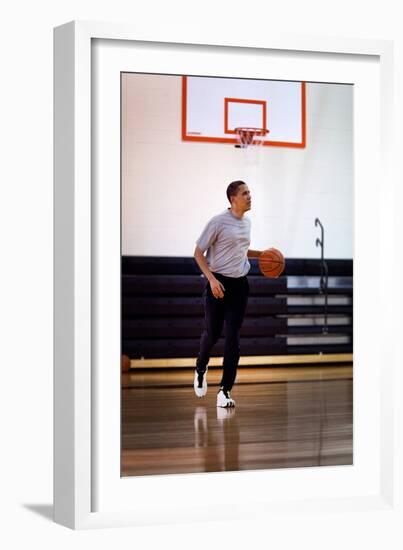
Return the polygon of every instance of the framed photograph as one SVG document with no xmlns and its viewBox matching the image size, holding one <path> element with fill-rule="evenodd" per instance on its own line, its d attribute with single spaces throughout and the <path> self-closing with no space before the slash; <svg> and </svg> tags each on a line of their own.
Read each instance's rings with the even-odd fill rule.
<svg viewBox="0 0 403 550">
<path fill-rule="evenodd" d="M 187 36 L 148 36 L 124 25 L 72 22 L 55 30 L 55 521 L 72 528 L 260 518 L 268 514 L 351 510 L 396 513 L 393 427 L 395 355 L 386 318 L 392 307 L 387 290 L 394 283 L 392 270 L 384 270 L 395 250 L 393 148 L 393 47 L 388 41 L 352 40 L 274 35 L 260 39 L 247 34 L 232 43 L 206 36 L 205 43 L 191 43 Z M 249 293 L 231 350 L 231 311 L 206 349 L 210 307 L 227 297 L 248 274 Z M 213 252 L 217 219 L 248 227 L 240 268 L 228 268 L 222 251 Z M 285 267 L 276 255 L 263 262 L 262 251 L 272 247 L 284 253 Z M 223 506 L 219 495 L 231 494 L 231 507 Z M 226 297 L 213 295 L 221 284 Z"/>
</svg>

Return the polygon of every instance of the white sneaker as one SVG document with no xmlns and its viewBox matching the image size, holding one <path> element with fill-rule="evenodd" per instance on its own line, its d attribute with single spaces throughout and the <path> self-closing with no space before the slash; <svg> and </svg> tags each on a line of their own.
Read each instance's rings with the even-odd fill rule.
<svg viewBox="0 0 403 550">
<path fill-rule="evenodd" d="M 205 373 L 200 373 L 199 374 L 197 370 L 195 370 L 194 382 L 194 390 L 197 397 L 202 397 L 206 395 L 207 391 L 207 367 Z"/>
<path fill-rule="evenodd" d="M 225 407 L 223 408 L 229 407 L 233 407 L 235 406 L 235 402 L 230 396 L 230 395 L 229 391 L 225 391 L 224 389 L 220 389 L 220 390 L 217 395 L 217 407 Z"/>
</svg>

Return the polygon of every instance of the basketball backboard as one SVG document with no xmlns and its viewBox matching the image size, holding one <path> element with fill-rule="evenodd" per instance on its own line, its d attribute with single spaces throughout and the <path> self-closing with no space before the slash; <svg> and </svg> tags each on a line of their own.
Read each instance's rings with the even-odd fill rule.
<svg viewBox="0 0 403 550">
<path fill-rule="evenodd" d="M 305 82 L 298 82 L 206 77 L 182 76 L 182 140 L 193 141 L 225 143 L 237 143 L 235 127 L 257 127 L 270 131 L 262 144 L 269 146 L 297 147 L 304 148 L 306 143 L 306 127 Z"/>
</svg>

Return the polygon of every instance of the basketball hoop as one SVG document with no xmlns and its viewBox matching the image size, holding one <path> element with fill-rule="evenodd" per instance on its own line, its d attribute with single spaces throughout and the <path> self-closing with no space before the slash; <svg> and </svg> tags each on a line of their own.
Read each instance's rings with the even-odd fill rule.
<svg viewBox="0 0 403 550">
<path fill-rule="evenodd" d="M 235 130 L 237 137 L 238 142 L 234 147 L 246 148 L 249 146 L 263 146 L 265 136 L 269 133 L 269 130 L 263 128 L 247 127 L 236 127 Z"/>
</svg>

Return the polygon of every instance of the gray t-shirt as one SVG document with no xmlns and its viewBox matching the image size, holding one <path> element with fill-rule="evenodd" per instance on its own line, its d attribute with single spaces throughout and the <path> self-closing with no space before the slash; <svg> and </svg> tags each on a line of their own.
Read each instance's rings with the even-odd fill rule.
<svg viewBox="0 0 403 550">
<path fill-rule="evenodd" d="M 240 219 L 235 216 L 229 208 L 220 214 L 213 217 L 207 224 L 196 243 L 203 253 L 207 250 L 206 260 L 210 270 L 229 277 L 241 277 L 246 275 L 250 268 L 250 264 L 247 258 L 247 253 L 250 243 L 250 235 L 251 223 L 249 219 L 244 216 Z"/>
</svg>

